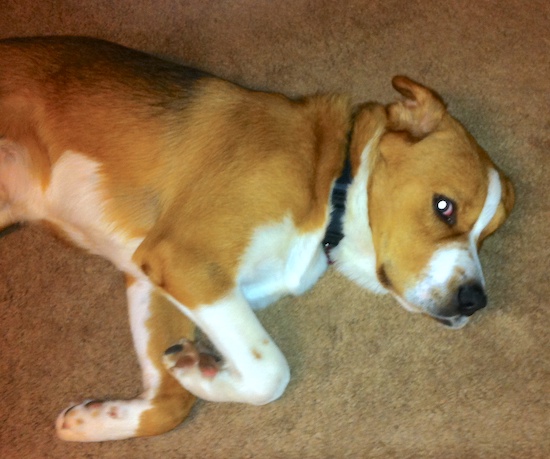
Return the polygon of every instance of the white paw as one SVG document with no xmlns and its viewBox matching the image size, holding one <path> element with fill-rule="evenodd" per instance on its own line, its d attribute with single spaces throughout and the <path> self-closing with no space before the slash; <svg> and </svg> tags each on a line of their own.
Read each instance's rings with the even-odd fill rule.
<svg viewBox="0 0 550 459">
<path fill-rule="evenodd" d="M 253 348 L 249 354 L 240 356 L 242 365 L 228 364 L 220 365 L 218 359 L 208 353 L 200 352 L 191 341 L 183 340 L 166 350 L 163 361 L 166 368 L 189 392 L 202 399 L 218 402 L 240 402 L 261 405 L 268 403 L 280 397 L 289 381 L 290 375 L 288 365 L 282 354 L 270 340 L 266 339 L 264 344 L 257 349 Z"/>
<path fill-rule="evenodd" d="M 225 395 L 222 390 L 221 397 L 214 394 L 221 381 L 227 379 L 228 369 L 222 369 L 219 360 L 210 353 L 206 352 L 198 345 L 191 341 L 186 339 L 182 339 L 176 344 L 167 349 L 163 357 L 163 363 L 165 367 L 179 382 L 182 386 L 195 395 L 206 400 L 215 401 L 225 401 Z"/>
<path fill-rule="evenodd" d="M 73 406 L 63 411 L 58 417 L 56 423 L 56 430 L 59 438 L 66 441 L 90 442 L 123 439 L 135 436 L 139 426 L 141 414 L 150 408 L 150 403 L 145 400 L 136 399 L 128 401 L 86 401 L 81 404 Z"/>
</svg>

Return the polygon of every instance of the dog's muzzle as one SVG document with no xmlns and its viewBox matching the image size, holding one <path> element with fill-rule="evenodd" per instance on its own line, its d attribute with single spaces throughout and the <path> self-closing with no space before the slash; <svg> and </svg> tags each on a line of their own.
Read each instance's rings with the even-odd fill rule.
<svg viewBox="0 0 550 459">
<path fill-rule="evenodd" d="M 487 303 L 487 297 L 482 284 L 475 279 L 465 282 L 451 290 L 447 295 L 443 295 L 441 289 L 435 288 L 431 288 L 421 292 L 422 296 L 418 296 L 414 297 L 410 295 L 405 299 L 394 294 L 394 297 L 408 310 L 414 312 L 419 312 L 427 314 L 442 324 L 450 328 L 457 329 L 463 327 L 474 313 L 486 307 Z M 447 297 L 439 302 L 434 299 L 438 298 L 441 299 Z"/>
<path fill-rule="evenodd" d="M 487 297 L 482 286 L 478 283 L 470 283 L 462 285 L 458 288 L 454 296 L 452 310 L 447 314 L 429 314 L 436 320 L 447 327 L 455 329 L 462 328 L 468 321 L 470 316 L 487 305 Z"/>
</svg>

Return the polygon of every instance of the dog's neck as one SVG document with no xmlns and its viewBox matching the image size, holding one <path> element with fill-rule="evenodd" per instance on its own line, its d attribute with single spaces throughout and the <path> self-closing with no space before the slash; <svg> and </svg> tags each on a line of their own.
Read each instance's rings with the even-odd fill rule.
<svg viewBox="0 0 550 459">
<path fill-rule="evenodd" d="M 368 214 L 368 183 L 374 161 L 381 132 L 377 132 L 360 153 L 360 164 L 354 176 L 348 171 L 349 165 L 344 168 L 344 172 L 336 183 L 332 194 L 333 204 L 336 208 L 333 200 L 341 200 L 345 203 L 334 212 L 327 233 L 325 243 L 334 240 L 338 241 L 336 246 L 331 247 L 330 254 L 330 260 L 340 272 L 360 285 L 377 293 L 386 293 L 387 291 L 378 280 L 376 272 L 376 256 Z M 338 181 L 342 185 L 338 189 Z M 333 239 L 327 240 L 328 236 Z"/>
</svg>

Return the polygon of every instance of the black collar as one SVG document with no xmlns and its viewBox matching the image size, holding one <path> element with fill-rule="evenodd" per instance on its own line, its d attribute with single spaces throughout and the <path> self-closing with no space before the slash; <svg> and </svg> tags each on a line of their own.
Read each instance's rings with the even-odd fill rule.
<svg viewBox="0 0 550 459">
<path fill-rule="evenodd" d="M 348 187 L 351 182 L 351 165 L 348 151 L 341 176 L 337 180 L 332 191 L 331 200 L 332 206 L 332 210 L 330 222 L 327 228 L 323 242 L 327 254 L 332 248 L 336 247 L 344 236 L 343 233 L 343 217 L 345 210 L 346 196 Z"/>
</svg>

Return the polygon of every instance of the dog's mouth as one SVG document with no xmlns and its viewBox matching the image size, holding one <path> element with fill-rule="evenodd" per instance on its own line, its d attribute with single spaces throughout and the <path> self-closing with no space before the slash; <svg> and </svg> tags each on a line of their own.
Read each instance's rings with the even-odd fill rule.
<svg viewBox="0 0 550 459">
<path fill-rule="evenodd" d="M 451 329 L 459 329 L 465 326 L 469 320 L 469 317 L 464 315 L 445 316 L 434 314 L 428 312 L 423 308 L 412 304 L 407 301 L 400 296 L 393 292 L 391 292 L 393 297 L 408 311 L 410 312 L 423 314 L 433 319 L 444 326 Z"/>
<path fill-rule="evenodd" d="M 451 329 L 458 329 L 462 328 L 466 325 L 469 320 L 469 317 L 463 315 L 459 315 L 450 317 L 441 317 L 430 315 L 429 316 L 444 326 Z"/>
</svg>

